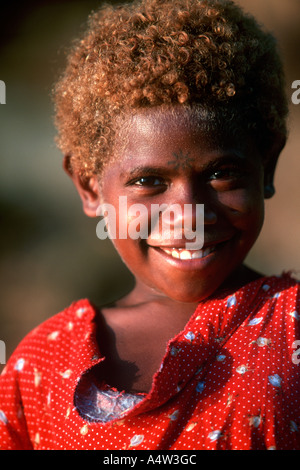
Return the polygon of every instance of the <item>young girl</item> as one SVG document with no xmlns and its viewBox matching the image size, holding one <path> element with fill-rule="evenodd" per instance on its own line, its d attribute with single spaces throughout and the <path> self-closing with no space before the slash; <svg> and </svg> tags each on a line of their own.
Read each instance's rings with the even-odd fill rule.
<svg viewBox="0 0 300 470">
<path fill-rule="evenodd" d="M 0 379 L 0 448 L 5 449 L 145 449 L 149 450 L 254 449 L 300 449 L 300 388 L 297 350 L 299 335 L 299 285 L 289 274 L 267 277 L 246 267 L 243 261 L 259 235 L 264 220 L 264 199 L 274 195 L 273 178 L 277 160 L 286 140 L 285 120 L 287 113 L 282 70 L 273 38 L 259 28 L 254 19 L 246 15 L 230 0 L 144 0 L 116 8 L 105 6 L 91 16 L 88 29 L 71 52 L 66 70 L 55 89 L 55 98 L 60 147 L 64 155 L 64 167 L 76 186 L 86 214 L 96 218 L 103 203 L 115 209 L 116 218 L 108 221 L 108 230 L 115 233 L 112 241 L 123 260 L 135 276 L 136 282 L 133 290 L 110 306 L 95 307 L 89 300 L 79 300 L 35 329 L 24 339 L 10 359 Z M 137 204 L 145 209 L 143 223 L 149 222 L 154 207 L 173 204 L 191 211 L 179 211 L 170 218 L 168 237 L 162 230 L 154 235 L 150 223 L 145 237 L 131 237 L 129 228 L 134 219 L 131 210 Z M 184 228 L 188 223 L 194 230 L 197 223 L 197 210 L 203 204 L 204 243 L 190 250 Z M 127 212 L 119 205 L 126 200 Z M 178 237 L 177 223 L 183 228 Z"/>
</svg>

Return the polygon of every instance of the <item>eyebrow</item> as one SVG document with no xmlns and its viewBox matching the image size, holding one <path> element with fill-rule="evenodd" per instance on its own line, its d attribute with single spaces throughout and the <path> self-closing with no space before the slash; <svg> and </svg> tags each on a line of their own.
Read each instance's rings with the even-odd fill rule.
<svg viewBox="0 0 300 470">
<path fill-rule="evenodd" d="M 127 172 L 125 171 L 121 172 L 121 177 L 130 177 L 132 178 L 136 176 L 140 176 L 142 174 L 146 176 L 149 175 L 158 174 L 162 174 L 168 173 L 170 172 L 170 168 L 168 168 L 160 166 L 146 166 L 140 165 L 142 166 L 138 166 Z"/>
<path fill-rule="evenodd" d="M 242 153 L 235 151 L 228 151 L 222 155 L 218 156 L 214 159 L 210 161 L 206 164 L 201 165 L 197 171 L 202 172 L 208 172 L 213 170 L 217 167 L 221 165 L 230 164 L 235 163 L 242 167 L 240 168 L 246 169 L 248 168 L 249 170 L 255 166 L 254 160 L 245 158 Z M 147 176 L 150 175 L 160 175 L 169 174 L 172 172 L 176 172 L 176 170 L 170 166 L 161 166 L 139 165 L 127 172 L 126 169 L 121 172 L 121 177 L 128 178 L 132 178 L 137 177 L 143 175 Z M 197 161 L 197 158 L 195 157 L 194 161 Z"/>
<path fill-rule="evenodd" d="M 207 163 L 207 165 L 203 165 L 203 171 L 208 171 L 213 170 L 217 166 L 235 163 L 236 164 L 238 164 L 241 168 L 245 169 L 250 168 L 248 169 L 254 168 L 255 164 L 255 163 L 254 159 L 245 158 L 242 153 L 235 151 L 230 151 L 232 152 L 227 152 L 223 155 Z"/>
</svg>

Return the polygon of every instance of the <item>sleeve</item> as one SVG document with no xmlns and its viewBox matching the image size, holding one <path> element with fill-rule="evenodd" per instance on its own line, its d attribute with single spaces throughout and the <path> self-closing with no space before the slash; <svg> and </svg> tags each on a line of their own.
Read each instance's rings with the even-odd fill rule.
<svg viewBox="0 0 300 470">
<path fill-rule="evenodd" d="M 20 380 L 20 373 L 22 370 L 24 363 L 24 359 L 19 354 L 17 349 L 11 357 L 0 376 L 0 450 L 30 450 L 34 449 L 30 440 L 27 428 L 22 399 L 22 394 Z"/>
</svg>

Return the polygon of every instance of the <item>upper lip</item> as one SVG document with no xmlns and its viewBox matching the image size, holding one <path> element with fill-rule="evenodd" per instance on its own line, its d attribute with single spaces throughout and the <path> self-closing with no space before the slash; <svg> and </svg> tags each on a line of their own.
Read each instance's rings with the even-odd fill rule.
<svg viewBox="0 0 300 470">
<path fill-rule="evenodd" d="M 157 243 L 148 243 L 148 245 L 154 248 L 171 249 L 186 249 L 186 244 L 192 242 L 192 240 L 185 240 L 179 239 L 181 240 L 167 241 L 162 241 L 160 244 L 158 239 Z M 214 240 L 209 240 L 205 241 L 201 249 L 203 250 L 210 247 L 220 244 L 227 241 L 233 237 L 223 237 L 225 238 Z"/>
</svg>

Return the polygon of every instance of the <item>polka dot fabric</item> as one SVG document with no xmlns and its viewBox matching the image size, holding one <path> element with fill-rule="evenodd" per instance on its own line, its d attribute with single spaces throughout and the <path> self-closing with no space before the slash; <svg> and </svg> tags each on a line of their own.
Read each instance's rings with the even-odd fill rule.
<svg viewBox="0 0 300 470">
<path fill-rule="evenodd" d="M 93 449 L 120 450 L 124 449 L 169 450 L 234 449 L 238 450 L 263 449 L 300 449 L 300 385 L 299 374 L 300 362 L 295 341 L 299 340 L 299 315 L 300 309 L 299 284 L 286 274 L 281 277 L 266 277 L 245 286 L 232 295 L 223 295 L 200 303 L 184 330 L 169 342 L 160 368 L 154 376 L 152 389 L 143 400 L 121 418 L 105 423 L 93 422 L 82 418 L 74 405 L 74 396 L 77 384 L 83 373 L 104 360 L 96 343 L 96 310 L 87 299 L 75 302 L 68 308 L 45 322 L 30 333 L 20 344 L 10 359 L 0 378 L 0 449 L 76 450 Z"/>
</svg>

